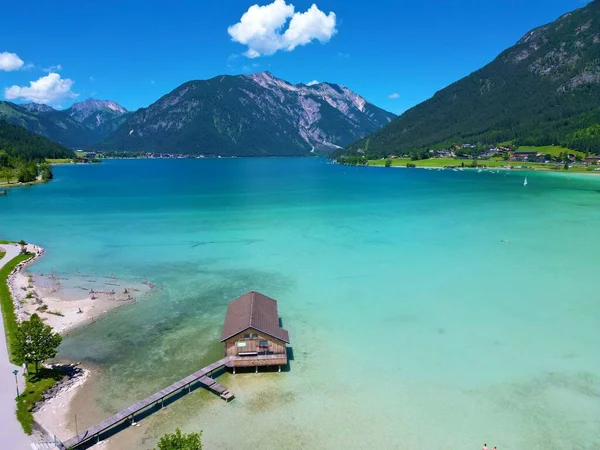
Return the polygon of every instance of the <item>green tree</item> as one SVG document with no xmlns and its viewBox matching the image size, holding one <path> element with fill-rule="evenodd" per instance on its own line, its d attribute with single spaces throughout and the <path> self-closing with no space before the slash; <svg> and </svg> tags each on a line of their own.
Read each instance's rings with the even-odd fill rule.
<svg viewBox="0 0 600 450">
<path fill-rule="evenodd" d="M 52 328 L 48 325 L 44 324 L 37 314 L 34 313 L 29 320 L 24 321 L 18 326 L 16 335 L 17 339 L 16 353 L 18 358 L 28 363 L 35 363 L 36 374 L 38 371 L 38 364 L 48 359 L 56 357 L 58 347 L 62 341 L 60 334 L 54 332 Z"/>
<path fill-rule="evenodd" d="M 13 175 L 13 171 L 11 168 L 7 167 L 0 167 L 0 179 L 2 179 L 6 180 L 6 183 L 9 184 L 11 179 Z"/>
<path fill-rule="evenodd" d="M 0 167 L 5 167 L 9 165 L 9 157 L 8 153 L 4 150 L 0 150 Z"/>
<path fill-rule="evenodd" d="M 387 168 L 391 167 L 392 163 L 391 159 L 387 159 L 385 162 L 385 167 Z"/>
<path fill-rule="evenodd" d="M 22 164 L 17 173 L 17 177 L 19 182 L 23 183 L 28 182 L 35 181 L 37 177 L 37 167 L 35 163 L 31 162 L 26 163 Z"/>
<path fill-rule="evenodd" d="M 178 428 L 177 428 L 174 433 L 168 433 L 162 436 L 160 439 L 156 450 L 202 450 L 202 445 L 201 438 L 202 432 L 185 434 Z"/>
<path fill-rule="evenodd" d="M 43 181 L 47 181 L 52 179 L 53 175 L 52 170 L 50 165 L 46 163 L 42 163 L 39 167 L 39 171 Z"/>
</svg>

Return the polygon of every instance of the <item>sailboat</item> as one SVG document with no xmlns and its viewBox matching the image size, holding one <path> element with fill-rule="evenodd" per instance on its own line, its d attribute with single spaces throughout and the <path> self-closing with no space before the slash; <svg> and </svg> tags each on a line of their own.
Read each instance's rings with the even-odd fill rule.
<svg viewBox="0 0 600 450">
<path fill-rule="evenodd" d="M 527 186 L 528 183 L 527 178 L 526 176 L 525 179 L 523 183 L 523 186 Z"/>
</svg>

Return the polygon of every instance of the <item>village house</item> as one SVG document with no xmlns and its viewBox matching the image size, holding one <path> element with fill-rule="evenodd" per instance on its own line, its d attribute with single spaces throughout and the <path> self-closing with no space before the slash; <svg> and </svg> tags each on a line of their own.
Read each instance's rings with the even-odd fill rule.
<svg viewBox="0 0 600 450">
<path fill-rule="evenodd" d="M 289 344 L 289 332 L 281 327 L 278 314 L 277 301 L 258 292 L 251 291 L 230 302 L 228 306 L 221 337 L 225 347 L 225 356 L 230 358 L 230 366 L 235 374 L 235 367 L 255 367 L 258 372 L 258 366 L 279 366 L 279 370 L 288 363 L 286 344 Z"/>
<path fill-rule="evenodd" d="M 517 151 L 512 154 L 512 158 L 513 160 L 524 161 L 533 161 L 536 159 L 537 153 L 536 151 Z"/>
<path fill-rule="evenodd" d="M 592 165 L 600 165 L 600 156 L 589 156 L 584 159 L 585 164 Z"/>
</svg>

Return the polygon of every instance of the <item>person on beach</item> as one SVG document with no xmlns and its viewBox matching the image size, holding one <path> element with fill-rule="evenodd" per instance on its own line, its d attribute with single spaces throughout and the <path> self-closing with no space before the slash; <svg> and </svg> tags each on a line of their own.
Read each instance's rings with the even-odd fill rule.
<svg viewBox="0 0 600 450">
<path fill-rule="evenodd" d="M 488 450 L 487 444 L 485 442 L 482 448 L 482 450 Z"/>
</svg>

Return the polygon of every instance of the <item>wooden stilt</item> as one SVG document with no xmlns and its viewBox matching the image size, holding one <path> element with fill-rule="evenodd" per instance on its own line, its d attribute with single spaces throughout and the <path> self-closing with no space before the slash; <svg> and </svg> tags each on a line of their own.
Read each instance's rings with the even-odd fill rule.
<svg viewBox="0 0 600 450">
<path fill-rule="evenodd" d="M 281 365 L 279 365 L 278 368 L 278 372 L 281 373 Z"/>
<path fill-rule="evenodd" d="M 256 370 L 255 371 L 256 374 L 258 374 L 258 366 L 255 366 Z"/>
</svg>

